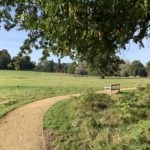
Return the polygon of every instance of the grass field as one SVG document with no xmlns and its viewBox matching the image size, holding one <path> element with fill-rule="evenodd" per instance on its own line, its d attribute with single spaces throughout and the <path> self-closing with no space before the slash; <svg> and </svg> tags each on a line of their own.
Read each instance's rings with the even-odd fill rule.
<svg viewBox="0 0 150 150">
<path fill-rule="evenodd" d="M 50 149 L 50 148 L 58 150 L 149 150 L 150 148 L 150 91 L 150 84 L 146 89 L 142 88 L 139 90 L 131 92 L 124 92 L 118 95 L 111 97 L 108 95 L 101 94 L 99 95 L 92 92 L 88 92 L 80 97 L 71 99 L 66 101 L 62 101 L 57 103 L 51 107 L 45 115 L 43 127 L 45 128 L 44 133 L 46 141 L 47 148 Z"/>
<path fill-rule="evenodd" d="M 76 77 L 63 74 L 49 73 L 36 72 L 22 71 L 2 71 L 1 69 L 0 74 L 0 117 L 1 117 L 8 112 L 16 108 L 32 101 L 33 101 L 45 98 L 59 95 L 63 95 L 73 93 L 79 93 L 89 88 L 91 88 L 94 90 L 102 90 L 104 86 L 109 84 L 112 83 L 120 83 L 122 88 L 125 87 L 132 87 L 141 84 L 141 85 L 145 85 L 150 82 L 150 78 L 144 78 L 122 79 L 101 79 L 98 77 Z"/>
</svg>

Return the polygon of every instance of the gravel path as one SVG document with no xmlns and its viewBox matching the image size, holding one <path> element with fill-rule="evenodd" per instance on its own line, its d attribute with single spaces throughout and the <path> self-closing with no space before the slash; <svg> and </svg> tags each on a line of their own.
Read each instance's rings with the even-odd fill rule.
<svg viewBox="0 0 150 150">
<path fill-rule="evenodd" d="M 78 96 L 81 94 L 74 94 L 72 95 L 60 96 L 46 99 L 33 102 L 19 108 L 18 108 L 11 112 L 2 119 L 0 121 L 0 150 L 43 150 L 45 149 L 43 137 L 42 128 L 43 116 L 44 114 L 50 106 L 59 101 L 67 99 L 73 96 Z M 101 91 L 97 93 L 103 93 L 103 91 Z M 123 90 L 127 90 L 129 89 L 125 89 Z"/>
<path fill-rule="evenodd" d="M 73 94 L 75 95 L 60 96 L 46 99 L 33 102 L 26 105 L 22 107 L 18 108 L 11 112 L 2 119 L 0 121 L 0 150 L 41 150 L 45 149 L 43 145 L 44 145 L 43 141 L 42 128 L 43 116 L 44 114 L 50 106 L 57 102 L 61 100 L 64 100 L 69 98 L 72 96 L 77 96 L 80 94 Z"/>
</svg>

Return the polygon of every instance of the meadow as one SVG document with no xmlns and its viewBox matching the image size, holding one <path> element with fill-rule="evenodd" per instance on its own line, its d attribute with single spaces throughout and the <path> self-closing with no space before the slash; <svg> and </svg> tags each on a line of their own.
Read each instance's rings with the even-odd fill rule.
<svg viewBox="0 0 150 150">
<path fill-rule="evenodd" d="M 92 91 L 88 91 L 80 97 L 64 101 L 59 102 L 50 107 L 47 113 L 45 114 L 43 128 L 44 126 L 44 133 L 46 141 L 47 149 L 64 150 L 150 150 L 150 94 L 150 84 L 145 88 L 141 88 L 141 87 L 134 91 L 122 92 L 114 97 L 104 94 L 96 94 Z"/>
<path fill-rule="evenodd" d="M 127 87 L 133 87 L 139 85 L 145 85 L 150 82 L 150 78 L 141 78 L 121 79 L 115 78 L 101 79 L 98 77 L 93 77 L 89 76 L 83 77 L 75 77 L 71 75 L 69 75 L 58 73 L 45 73 L 41 72 L 23 71 L 5 71 L 1 70 L 0 73 L 0 117 L 4 116 L 6 113 L 18 107 L 30 102 L 37 100 L 55 96 L 60 95 L 65 95 L 73 93 L 80 93 L 85 91 L 85 90 L 90 88 L 94 90 L 94 91 L 103 90 L 104 86 L 108 85 L 111 83 L 120 83 L 122 88 Z"/>
</svg>

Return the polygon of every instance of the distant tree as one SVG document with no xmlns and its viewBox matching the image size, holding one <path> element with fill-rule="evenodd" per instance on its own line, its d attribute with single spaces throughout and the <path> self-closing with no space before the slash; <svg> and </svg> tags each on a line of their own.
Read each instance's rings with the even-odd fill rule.
<svg viewBox="0 0 150 150">
<path fill-rule="evenodd" d="M 62 59 L 58 58 L 58 72 L 61 72 L 61 60 Z"/>
<path fill-rule="evenodd" d="M 117 57 L 114 53 L 110 54 L 112 53 L 109 53 L 106 60 L 106 56 L 103 56 L 107 54 L 103 54 L 103 55 L 99 53 L 98 55 L 97 53 L 97 57 L 96 55 L 93 62 L 93 65 L 90 67 L 94 69 L 92 70 L 96 70 L 101 77 L 102 78 L 104 78 L 106 76 L 118 76 L 119 74 L 120 68 L 119 70 L 119 65 L 123 63 L 123 60 L 120 59 L 118 55 Z"/>
<path fill-rule="evenodd" d="M 8 64 L 11 63 L 11 57 L 7 50 L 4 49 L 0 51 L 0 69 L 8 69 L 8 67 L 9 69 Z"/>
<path fill-rule="evenodd" d="M 129 72 L 130 76 L 147 76 L 147 74 L 146 70 L 144 66 L 140 61 L 136 60 L 132 62 L 129 68 Z"/>
<path fill-rule="evenodd" d="M 131 64 L 130 62 L 126 60 L 126 61 L 123 62 L 125 63 L 120 64 L 119 68 L 120 66 L 120 76 L 123 77 L 128 77 L 129 75 L 129 68 Z"/>
<path fill-rule="evenodd" d="M 23 70 L 33 70 L 35 67 L 35 63 L 33 62 L 31 62 L 31 60 L 30 56 L 23 56 L 20 60 L 20 69 Z"/>
<path fill-rule="evenodd" d="M 10 68 L 16 70 L 20 70 L 20 57 L 18 56 L 17 56 L 13 57 L 13 58 L 10 64 L 9 63 Z"/>
<path fill-rule="evenodd" d="M 34 70 L 34 69 L 36 65 L 36 63 L 31 61 L 31 60 L 30 56 L 24 56 L 22 57 L 18 55 L 18 56 L 13 57 L 12 62 L 11 60 L 11 64 L 10 62 L 8 66 L 10 69 L 19 70 Z"/>
<path fill-rule="evenodd" d="M 69 65 L 68 63 L 62 63 L 61 65 L 61 69 L 63 73 L 67 73 Z"/>
<path fill-rule="evenodd" d="M 42 62 L 41 62 L 37 63 L 37 64 L 34 70 L 37 71 L 43 71 L 43 66 Z"/>
<path fill-rule="evenodd" d="M 69 64 L 68 70 L 67 73 L 70 74 L 75 74 L 76 64 L 77 63 L 72 62 L 74 63 Z"/>
<path fill-rule="evenodd" d="M 79 63 L 79 64 L 75 69 L 75 74 L 80 75 L 87 75 L 88 73 L 87 65 L 84 63 Z"/>
<path fill-rule="evenodd" d="M 45 60 L 43 61 L 38 63 L 35 68 L 36 71 L 51 72 L 55 72 L 55 67 L 54 69 L 55 65 L 55 64 L 53 60 L 47 61 L 49 60 Z"/>
<path fill-rule="evenodd" d="M 54 63 L 54 72 L 59 72 L 59 67 L 58 63 Z"/>
<path fill-rule="evenodd" d="M 146 65 L 146 70 L 149 77 L 150 75 L 150 60 Z"/>
<path fill-rule="evenodd" d="M 53 60 L 49 61 L 44 61 L 43 64 L 43 71 L 48 72 L 54 72 L 54 64 Z"/>
<path fill-rule="evenodd" d="M 12 61 L 7 65 L 8 69 L 13 70 L 14 69 L 14 65 L 13 65 Z"/>
<path fill-rule="evenodd" d="M 88 74 L 92 76 L 99 76 L 99 75 L 96 69 L 88 68 Z"/>
</svg>

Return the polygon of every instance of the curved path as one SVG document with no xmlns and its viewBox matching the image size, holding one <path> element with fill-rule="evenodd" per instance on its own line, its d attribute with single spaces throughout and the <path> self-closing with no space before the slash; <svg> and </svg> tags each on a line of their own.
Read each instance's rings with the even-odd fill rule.
<svg viewBox="0 0 150 150">
<path fill-rule="evenodd" d="M 43 150 L 45 149 L 42 130 L 43 116 L 44 114 L 50 106 L 59 101 L 67 99 L 73 96 L 80 96 L 80 94 L 72 94 L 74 95 L 59 96 L 46 99 L 33 102 L 16 109 L 13 111 L 9 113 L 4 118 L 0 120 L 0 150 Z M 103 93 L 103 91 L 100 91 L 96 93 Z M 128 89 L 123 89 L 126 90 L 130 90 Z M 134 88 L 129 88 L 132 89 Z"/>
</svg>

